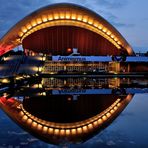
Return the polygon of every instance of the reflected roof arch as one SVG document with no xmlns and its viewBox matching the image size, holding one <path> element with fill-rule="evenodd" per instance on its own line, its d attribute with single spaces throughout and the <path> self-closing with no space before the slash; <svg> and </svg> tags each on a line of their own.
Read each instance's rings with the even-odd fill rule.
<svg viewBox="0 0 148 148">
<path fill-rule="evenodd" d="M 65 123 L 60 123 L 43 120 L 33 115 L 29 112 L 24 109 L 22 102 L 13 98 L 6 99 L 5 97 L 1 97 L 0 100 L 0 105 L 3 111 L 7 113 L 15 122 L 23 128 L 31 133 L 35 136 L 38 137 L 47 142 L 58 144 L 62 141 L 65 142 L 69 141 L 73 143 L 82 142 L 93 136 L 96 132 L 97 133 L 103 129 L 108 125 L 119 115 L 132 99 L 133 95 L 129 94 L 125 95 L 123 99 L 117 98 L 119 99 L 115 99 L 114 103 L 110 104 L 110 106 L 95 116 L 89 118 L 85 120 L 79 121 L 81 122 Z"/>
</svg>

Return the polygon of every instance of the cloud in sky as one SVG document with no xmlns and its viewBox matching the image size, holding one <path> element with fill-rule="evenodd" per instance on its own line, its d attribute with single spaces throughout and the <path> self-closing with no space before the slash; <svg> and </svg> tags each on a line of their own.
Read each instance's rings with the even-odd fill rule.
<svg viewBox="0 0 148 148">
<path fill-rule="evenodd" d="M 70 3 L 73 3 L 81 5 L 93 10 L 102 16 L 107 20 L 114 26 L 125 36 L 127 40 L 131 42 L 133 46 L 146 46 L 148 47 L 148 35 L 147 37 L 148 32 L 144 32 L 144 34 L 139 37 L 139 41 L 140 45 L 138 44 L 137 43 L 137 39 L 133 38 L 129 37 L 131 36 L 133 37 L 132 32 L 140 32 L 139 25 L 141 17 L 139 14 L 144 15 L 143 11 L 148 8 L 141 9 L 143 8 L 140 9 L 141 2 L 137 0 L 133 2 L 129 0 L 119 0 L 121 1 L 113 0 L 71 0 Z M 0 38 L 16 23 L 24 17 L 30 13 L 44 6 L 55 3 L 65 2 L 69 2 L 69 0 L 42 0 L 44 1 L 38 0 L 28 0 L 30 1 L 24 0 L 0 0 Z M 148 22 L 145 16 L 144 17 L 145 26 L 148 25 Z M 147 38 L 147 44 L 145 41 L 143 44 L 142 40 L 141 37 L 142 38 L 146 39 Z M 144 5 L 148 4 L 148 1 L 144 0 L 142 0 L 146 3 L 142 5 Z M 130 28 L 135 29 L 131 31 L 127 28 Z M 135 8 L 136 6 L 139 10 L 138 12 Z M 137 18 L 134 16 L 138 15 L 138 17 Z"/>
<path fill-rule="evenodd" d="M 107 18 L 108 21 L 114 26 L 119 28 L 120 27 L 126 27 L 124 28 L 130 27 L 134 27 L 135 25 L 136 24 L 128 23 L 124 22 L 124 23 L 119 21 L 119 17 L 111 13 L 102 11 L 98 11 L 106 18 Z"/>
<path fill-rule="evenodd" d="M 108 8 L 115 9 L 120 9 L 128 4 L 128 1 L 126 0 L 119 0 L 121 1 L 113 0 L 99 0 L 95 2 L 97 3 Z"/>
<path fill-rule="evenodd" d="M 4 0 L 0 0 L 0 3 L 3 5 L 0 5 L 0 37 L 2 37 L 3 33 L 8 32 L 6 31 L 21 19 L 33 11 L 41 7 L 45 6 L 49 4 L 63 2 L 63 0 L 46 0 L 42 1 L 38 0 L 22 1 L 13 0 L 9 1 Z M 82 5 L 91 9 L 92 9 L 97 12 L 102 12 L 102 14 L 107 13 L 105 10 L 101 10 L 101 6 L 105 6 L 108 7 L 113 8 L 114 4 L 116 6 L 118 5 L 119 6 L 123 5 L 122 6 L 126 5 L 122 2 L 124 0 L 121 0 L 121 2 L 118 2 L 114 0 L 109 1 L 105 0 L 92 1 L 90 0 L 83 0 L 83 1 Z M 79 0 L 71 0 L 71 3 L 81 4 L 81 1 Z M 112 17 L 108 16 L 110 17 L 107 16 L 107 19 L 111 20 L 109 19 Z M 65 0 L 64 2 L 69 2 L 69 0 Z M 114 15 L 110 13 L 110 15 L 111 15 L 113 16 Z M 114 23 L 112 24 L 116 24 L 118 23 Z M 113 21 L 112 19 L 111 22 Z"/>
</svg>

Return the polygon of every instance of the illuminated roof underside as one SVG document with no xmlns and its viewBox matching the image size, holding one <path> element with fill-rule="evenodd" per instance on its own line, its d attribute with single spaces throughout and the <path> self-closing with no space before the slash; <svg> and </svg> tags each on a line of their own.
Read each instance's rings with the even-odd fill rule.
<svg viewBox="0 0 148 148">
<path fill-rule="evenodd" d="M 129 55 L 131 55 L 134 53 L 131 47 L 118 31 L 110 24 L 107 21 L 97 14 L 83 7 L 77 5 L 71 4 L 67 4 L 63 3 L 65 4 L 60 4 L 50 5 L 41 9 L 38 10 L 29 15 L 16 24 L 13 28 L 10 29 L 0 41 L 0 55 L 1 55 L 14 48 L 19 45 L 21 45 L 23 40 L 28 36 L 33 33 L 44 28 L 55 26 L 74 26 L 84 28 L 100 35 L 106 39 L 111 43 L 118 49 L 120 50 L 121 48 L 126 50 Z"/>
</svg>

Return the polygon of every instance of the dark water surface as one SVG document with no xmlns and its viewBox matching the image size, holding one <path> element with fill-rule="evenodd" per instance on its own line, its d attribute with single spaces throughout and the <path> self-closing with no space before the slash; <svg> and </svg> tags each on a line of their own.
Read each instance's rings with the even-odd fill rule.
<svg viewBox="0 0 148 148">
<path fill-rule="evenodd" d="M 59 80 L 54 82 L 54 86 L 52 82 L 48 82 L 42 79 L 42 87 L 39 85 L 29 84 L 29 91 L 27 85 L 20 88 L 14 91 L 11 97 L 22 102 L 23 106 L 28 112 L 37 117 L 43 120 L 58 123 L 70 123 L 82 121 L 86 120 L 100 113 L 110 106 L 113 102 L 120 98 L 123 102 L 128 95 L 132 96 L 130 101 L 124 107 L 122 112 L 122 110 L 115 116 L 113 120 L 109 121 L 102 129 L 95 129 L 95 132 L 92 132 L 88 137 L 86 136 L 80 140 L 74 142 L 66 140 L 59 142 L 58 140 L 58 145 L 49 144 L 53 142 L 52 135 L 50 135 L 52 140 L 44 142 L 41 140 L 37 138 L 39 136 L 32 136 L 27 130 L 23 130 L 20 126 L 10 119 L 2 109 L 0 109 L 0 148 L 10 147 L 15 147 L 17 148 L 22 147 L 26 148 L 31 147 L 35 147 L 52 148 L 60 146 L 63 147 L 74 147 L 79 148 L 83 147 L 90 148 L 90 147 L 95 148 L 100 147 L 104 148 L 109 147 L 126 147 L 133 148 L 137 147 L 148 148 L 148 115 L 147 117 L 148 109 L 148 101 L 147 80 L 132 80 L 133 83 L 130 84 L 131 80 L 125 80 L 123 85 L 123 81 L 115 79 L 111 80 L 93 80 L 93 83 L 90 81 L 89 85 L 85 83 L 85 84 L 79 81 L 81 80 L 75 81 L 75 86 L 71 86 L 71 84 L 67 85 L 66 84 L 74 82 L 70 80 L 65 82 L 60 80 L 60 87 L 59 84 Z M 41 91 L 39 87 L 44 90 Z M 9 96 L 7 98 L 9 101 Z M 30 91 L 27 93 L 25 92 Z"/>
</svg>

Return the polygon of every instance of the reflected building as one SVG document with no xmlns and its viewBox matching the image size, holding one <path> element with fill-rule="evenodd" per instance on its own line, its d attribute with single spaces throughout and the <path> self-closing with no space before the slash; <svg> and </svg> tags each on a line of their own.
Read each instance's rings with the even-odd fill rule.
<svg viewBox="0 0 148 148">
<path fill-rule="evenodd" d="M 48 90 L 48 86 L 50 88 L 54 87 L 55 88 L 66 87 L 64 88 L 68 87 L 66 88 L 72 87 L 79 88 L 83 87 L 92 88 L 96 87 L 94 88 L 111 87 L 113 84 L 113 87 L 119 87 L 120 79 L 106 78 L 100 78 L 96 79 L 94 78 L 90 78 L 88 79 L 84 77 L 83 79 L 83 77 L 77 78 L 63 78 L 63 79 L 51 77 L 52 78 L 43 78 L 42 81 L 42 86 L 47 88 Z"/>
<path fill-rule="evenodd" d="M 17 124 L 35 136 L 47 142 L 56 144 L 67 143 L 76 143 L 85 141 L 96 134 L 111 123 L 121 112 L 132 99 L 132 95 L 119 95 L 121 96 L 113 95 L 97 95 L 65 95 L 61 96 L 61 95 L 44 96 L 32 97 L 28 98 L 28 97 L 24 98 L 22 102 L 18 100 L 13 98 L 9 98 L 1 97 L 0 101 L 1 107 Z"/>
<path fill-rule="evenodd" d="M 74 143 L 80 143 L 85 141 L 89 139 L 111 124 L 120 114 L 132 99 L 133 95 L 138 92 L 146 93 L 148 92 L 147 85 L 148 84 L 147 80 L 142 79 L 138 80 L 126 78 L 127 79 L 117 78 L 112 78 L 106 79 L 98 78 L 94 79 L 90 78 L 48 78 L 43 78 L 38 77 L 34 78 L 28 79 L 29 82 L 23 83 L 16 88 L 17 82 L 12 89 L 12 87 L 6 91 L 0 94 L 0 105 L 2 110 L 20 126 L 27 131 L 36 137 L 49 143 L 57 144 Z M 17 79 L 21 79 L 21 77 L 16 77 Z M 24 78 L 23 82 L 27 80 Z M 54 83 L 49 82 L 52 80 Z M 61 85 L 61 87 L 57 86 Z M 71 85 L 74 84 L 75 86 Z M 136 90 L 135 85 L 137 88 Z"/>
<path fill-rule="evenodd" d="M 114 91 L 116 88 L 120 89 L 120 80 L 117 86 L 113 81 L 114 79 L 110 80 L 104 79 L 87 79 L 77 79 L 73 78 L 63 79 L 56 79 L 54 86 L 57 85 L 56 87 L 52 87 L 52 85 L 47 85 L 44 81 L 51 78 L 38 78 L 38 83 L 33 84 L 32 80 L 30 83 L 20 85 L 15 91 L 7 91 L 1 95 L 0 102 L 1 109 L 20 126 L 33 135 L 49 143 L 57 144 L 72 143 L 78 143 L 83 142 L 89 139 L 98 133 L 103 129 L 111 124 L 114 119 L 120 114 L 131 100 L 134 94 L 133 93 L 120 91 L 115 93 Z M 83 82 L 84 81 L 92 82 L 84 87 Z M 72 84 L 81 85 L 81 88 L 71 86 Z M 100 88 L 94 85 L 94 81 L 101 84 L 98 84 Z M 61 84 L 61 88 L 57 88 L 58 82 Z"/>
</svg>

